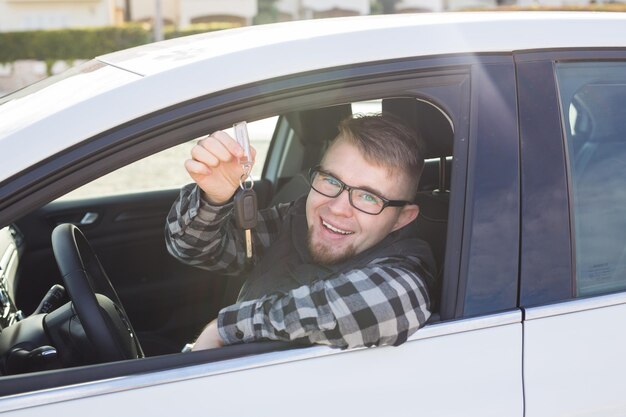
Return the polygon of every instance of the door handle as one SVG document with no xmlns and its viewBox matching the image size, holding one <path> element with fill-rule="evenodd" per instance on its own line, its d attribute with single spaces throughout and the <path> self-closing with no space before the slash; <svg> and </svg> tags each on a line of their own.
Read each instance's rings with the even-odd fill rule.
<svg viewBox="0 0 626 417">
<path fill-rule="evenodd" d="M 96 222 L 96 221 L 99 217 L 99 214 L 94 212 L 86 212 L 79 223 L 79 225 L 90 225 Z"/>
</svg>

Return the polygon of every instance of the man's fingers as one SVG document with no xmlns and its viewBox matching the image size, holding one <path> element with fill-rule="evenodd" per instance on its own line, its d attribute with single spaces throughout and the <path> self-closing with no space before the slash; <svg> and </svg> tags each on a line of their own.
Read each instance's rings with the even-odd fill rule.
<svg viewBox="0 0 626 417">
<path fill-rule="evenodd" d="M 202 163 L 192 159 L 186 160 L 184 165 L 186 170 L 191 174 L 200 175 L 209 175 L 212 173 L 211 169 Z"/>
<path fill-rule="evenodd" d="M 229 162 L 233 157 L 233 155 L 221 141 L 216 138 L 214 134 L 200 141 L 199 141 L 197 146 L 199 146 L 203 148 L 207 151 L 215 156 L 219 160 L 225 162 Z"/>
<path fill-rule="evenodd" d="M 202 139 L 192 148 L 191 153 L 193 160 L 209 168 L 216 168 L 223 162 L 230 162 L 235 158 L 243 157 L 243 148 L 229 135 L 222 131 L 218 131 Z M 191 172 L 200 174 L 204 174 L 205 170 L 195 164 L 191 164 L 187 167 L 187 162 L 186 165 L 187 169 Z M 253 162 L 256 156 L 256 149 L 251 146 L 251 155 Z"/>
<path fill-rule="evenodd" d="M 194 146 L 191 151 L 191 155 L 194 160 L 202 163 L 209 167 L 216 167 L 220 162 L 218 158 L 212 153 L 203 146 L 199 144 Z"/>
<path fill-rule="evenodd" d="M 238 144 L 236 140 L 226 133 L 222 131 L 217 131 L 211 135 L 216 139 L 234 156 L 238 158 L 243 156 L 243 151 L 242 147 Z"/>
</svg>

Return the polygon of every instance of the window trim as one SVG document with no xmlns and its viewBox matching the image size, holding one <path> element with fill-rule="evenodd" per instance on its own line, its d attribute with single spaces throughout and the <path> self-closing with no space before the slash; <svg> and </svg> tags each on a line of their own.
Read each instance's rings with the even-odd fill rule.
<svg viewBox="0 0 626 417">
<path fill-rule="evenodd" d="M 463 143 L 467 148 L 467 167 L 465 204 L 465 214 L 462 237 L 463 241 L 460 266 L 458 295 L 454 317 L 478 315 L 515 308 L 518 304 L 519 254 L 520 231 L 519 142 L 517 104 L 514 63 L 512 56 L 505 56 L 499 62 L 477 63 L 472 66 L 469 117 L 469 138 L 455 143 L 455 165 L 458 154 L 456 145 Z M 492 158 L 495 148 L 498 158 Z M 452 198 L 456 192 L 453 184 Z M 494 221 L 500 227 L 494 228 Z"/>
<path fill-rule="evenodd" d="M 524 320 L 527 321 L 540 319 L 570 314 L 580 312 L 604 308 L 619 305 L 626 304 L 626 292 L 597 295 L 584 298 L 574 299 L 558 303 L 538 306 L 529 308 L 524 310 Z"/>
<path fill-rule="evenodd" d="M 483 56 L 470 55 L 406 60 L 383 64 L 379 63 L 299 75 L 252 86 L 246 86 L 199 99 L 157 112 L 108 131 L 52 157 L 0 184 L 0 224 L 9 223 L 63 194 L 66 189 L 75 187 L 136 160 L 197 136 L 215 126 L 223 126 L 239 120 L 255 120 L 289 111 L 334 104 L 344 101 L 354 101 L 401 92 L 424 98 L 424 94 L 410 93 L 419 89 L 415 80 L 433 77 L 468 75 L 471 64 L 478 63 L 482 65 L 510 60 L 510 55 L 488 55 Z M 459 275 L 458 267 L 462 244 L 467 164 L 467 141 L 469 125 L 469 101 L 454 114 L 465 122 L 455 126 L 455 155 L 459 168 L 453 173 L 452 186 L 456 187 L 451 200 L 448 233 L 447 264 L 451 261 L 450 276 L 446 275 L 446 281 L 456 284 L 465 277 Z M 52 386 L 66 384 L 73 374 L 86 374 L 84 381 L 95 381 L 103 375 L 90 371 L 90 367 L 62 370 L 68 378 L 59 378 Z M 29 386 L 37 387 L 39 375 L 26 375 L 0 380 L 0 391 L 6 383 L 17 384 L 27 391 Z M 169 367 L 189 366 L 194 364 L 179 365 L 189 357 L 176 355 Z M 155 361 L 153 368 L 147 367 L 142 372 L 158 371 L 163 362 Z M 120 365 L 122 370 L 117 376 L 131 375 L 130 368 Z M 434 100 L 450 114 L 451 110 Z M 342 93 L 328 95 L 329 91 Z M 456 303 L 457 292 L 452 295 Z M 104 369 L 112 364 L 103 364 Z"/>
<path fill-rule="evenodd" d="M 514 54 L 518 81 L 521 143 L 522 177 L 522 233 L 520 285 L 520 306 L 527 308 L 575 299 L 575 252 L 573 244 L 571 180 L 569 176 L 565 127 L 561 117 L 561 106 L 554 67 L 554 62 L 611 61 L 626 61 L 626 48 L 585 48 L 577 50 L 562 50 L 519 52 Z M 548 181 L 552 185 L 551 191 L 560 190 L 557 197 L 542 207 L 544 214 L 549 214 L 554 221 L 542 221 L 541 226 L 536 222 L 540 217 L 533 209 L 539 199 L 542 189 Z M 528 256 L 534 253 L 552 253 L 550 268 L 544 268 Z M 546 173 L 546 166 L 536 162 L 551 157 L 552 166 Z M 542 184 L 537 181 L 536 173 L 543 172 Z M 541 132 L 534 129 L 533 125 L 542 126 Z M 535 221 L 535 225 L 530 225 L 531 218 Z M 546 84 L 538 85 L 536 81 Z M 539 143 L 543 146 L 533 146 Z M 562 252 L 556 252 L 560 247 Z"/>
</svg>

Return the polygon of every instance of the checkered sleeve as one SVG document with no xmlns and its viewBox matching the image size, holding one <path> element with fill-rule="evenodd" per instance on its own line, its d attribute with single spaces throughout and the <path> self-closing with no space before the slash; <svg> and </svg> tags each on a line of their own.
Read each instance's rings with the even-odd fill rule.
<svg viewBox="0 0 626 417">
<path fill-rule="evenodd" d="M 233 215 L 233 202 L 219 206 L 208 203 L 202 196 L 200 188 L 195 184 L 189 184 L 181 189 L 180 195 L 173 205 L 167 218 L 165 232 L 166 245 L 169 252 L 183 263 L 228 275 L 238 275 L 246 265 L 244 233 L 236 226 Z M 252 231 L 254 262 L 260 258 L 279 233 L 281 223 L 291 204 L 282 204 L 277 206 L 259 211 L 256 229 Z"/>
<path fill-rule="evenodd" d="M 422 326 L 430 316 L 430 301 L 423 275 L 428 273 L 417 258 L 411 257 L 400 259 L 387 258 L 376 260 L 367 267 L 353 270 L 330 279 L 317 281 L 309 286 L 303 286 L 288 292 L 270 294 L 259 299 L 240 303 L 222 309 L 218 316 L 218 329 L 226 344 L 256 341 L 265 339 L 291 341 L 300 339 L 341 348 L 381 345 L 399 345 Z"/>
</svg>

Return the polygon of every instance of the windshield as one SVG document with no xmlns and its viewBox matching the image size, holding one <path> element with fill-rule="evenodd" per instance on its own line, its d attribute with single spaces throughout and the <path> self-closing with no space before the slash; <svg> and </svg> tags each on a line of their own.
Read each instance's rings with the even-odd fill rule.
<svg viewBox="0 0 626 417">
<path fill-rule="evenodd" d="M 68 108 L 84 100 L 132 81 L 141 76 L 112 67 L 95 60 L 91 60 L 57 75 L 45 79 L 6 96 L 0 99 L 0 138 L 31 124 L 63 109 Z"/>
</svg>

